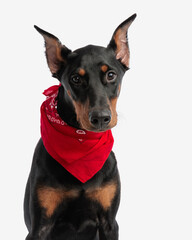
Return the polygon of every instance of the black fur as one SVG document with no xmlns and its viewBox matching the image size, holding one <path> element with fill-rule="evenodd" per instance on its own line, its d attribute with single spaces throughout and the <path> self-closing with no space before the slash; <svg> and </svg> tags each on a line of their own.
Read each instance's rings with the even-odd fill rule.
<svg viewBox="0 0 192 240">
<path fill-rule="evenodd" d="M 102 169 L 91 179 L 84 184 L 74 177 L 49 155 L 40 139 L 35 150 L 31 170 L 27 184 L 24 203 L 24 210 L 25 222 L 29 232 L 25 240 L 118 240 L 118 226 L 115 219 L 119 204 L 120 198 L 120 182 L 115 155 L 111 152 Z M 61 44 L 59 40 L 53 35 L 37 27 L 36 28 L 43 36 L 45 40 L 46 53 L 48 64 L 53 76 L 58 78 L 61 83 L 58 96 L 58 112 L 60 116 L 67 124 L 76 128 L 82 128 L 82 121 L 78 119 L 74 104 L 78 103 L 82 105 L 89 103 L 87 110 L 88 122 L 85 129 L 97 132 L 109 129 L 117 123 L 110 125 L 114 117 L 109 103 L 118 97 L 122 78 L 127 68 L 121 60 L 116 58 L 116 52 L 117 48 L 114 36 L 107 48 L 89 45 L 73 52 Z M 53 208 L 53 212 L 49 217 L 46 213 L 46 208 L 42 206 L 37 190 L 43 187 L 50 189 L 59 189 L 59 191 L 74 191 L 78 193 L 76 197 L 66 197 Z M 100 197 L 94 199 L 94 191 L 105 189 L 113 183 L 115 187 L 115 195 L 111 194 L 110 205 L 106 208 L 102 203 L 105 199 L 99 201 Z M 101 115 L 106 113 L 110 115 L 109 122 L 105 123 L 100 122 Z M 122 28 L 134 20 L 135 14 L 133 16 L 120 25 L 117 29 Z M 115 80 L 111 82 L 107 80 L 107 74 L 111 71 L 115 74 Z M 93 111 L 96 116 L 98 123 L 91 122 Z M 51 191 L 45 201 L 52 201 Z M 103 65 L 107 66 L 107 71 L 102 71 L 101 69 Z M 91 198 L 86 196 L 90 190 L 93 194 Z M 83 69 L 84 73 L 81 77 L 78 69 Z M 55 49 L 60 51 L 60 56 L 56 55 Z M 108 193 L 105 190 L 106 198 Z"/>
</svg>

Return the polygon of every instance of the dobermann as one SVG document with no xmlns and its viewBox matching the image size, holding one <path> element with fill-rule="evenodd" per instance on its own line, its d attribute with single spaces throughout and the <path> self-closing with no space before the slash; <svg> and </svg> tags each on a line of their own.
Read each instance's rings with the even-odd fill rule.
<svg viewBox="0 0 192 240">
<path fill-rule="evenodd" d="M 119 204 L 120 198 L 120 180 L 115 157 L 113 152 L 111 151 L 102 168 L 90 179 L 84 183 L 80 181 L 70 173 L 53 158 L 47 151 L 41 138 L 38 143 L 34 155 L 31 170 L 26 188 L 24 204 L 24 214 L 26 226 L 29 232 L 25 240 L 107 240 L 118 240 L 118 225 L 115 219 Z M 57 99 L 57 109 L 59 117 L 69 126 L 73 128 L 98 133 L 108 131 L 116 125 L 117 121 L 116 104 L 120 91 L 122 79 L 125 73 L 129 68 L 129 61 L 130 55 L 127 37 L 127 32 L 129 27 L 137 15 L 135 13 L 117 27 L 108 46 L 104 47 L 91 45 L 72 51 L 62 44 L 57 37 L 35 26 L 36 30 L 42 35 L 45 41 L 46 56 L 48 65 L 53 77 L 57 78 L 60 83 Z"/>
</svg>

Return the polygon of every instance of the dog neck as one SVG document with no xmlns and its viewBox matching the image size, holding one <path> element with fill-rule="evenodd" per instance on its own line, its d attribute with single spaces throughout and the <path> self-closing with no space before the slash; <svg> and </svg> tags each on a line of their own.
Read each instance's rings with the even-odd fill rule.
<svg viewBox="0 0 192 240">
<path fill-rule="evenodd" d="M 74 111 L 71 110 L 71 107 L 62 94 L 62 89 L 60 89 L 60 93 L 58 95 L 58 90 L 59 86 L 53 86 L 45 90 L 43 94 L 48 98 L 44 101 L 41 106 L 41 135 L 44 146 L 48 153 L 69 172 L 83 183 L 90 179 L 100 170 L 107 159 L 112 149 L 113 143 L 114 142 L 111 130 L 108 130 L 104 132 L 96 133 L 76 128 L 76 121 L 74 117 L 76 117 Z M 58 98 L 60 98 L 60 110 L 64 109 L 64 114 L 58 114 Z M 68 125 L 71 121 L 71 125 L 75 126 L 75 128 Z M 62 115 L 63 119 L 59 116 Z"/>
<path fill-rule="evenodd" d="M 59 115 L 63 121 L 67 123 L 69 126 L 80 129 L 80 126 L 77 120 L 76 119 L 76 115 L 75 110 L 71 101 L 63 86 L 60 86 L 58 96 L 57 110 Z"/>
</svg>

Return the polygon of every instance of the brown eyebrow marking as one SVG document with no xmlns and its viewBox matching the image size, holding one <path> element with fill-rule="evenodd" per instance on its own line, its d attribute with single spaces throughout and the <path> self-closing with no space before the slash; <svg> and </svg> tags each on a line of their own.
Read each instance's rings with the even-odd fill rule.
<svg viewBox="0 0 192 240">
<path fill-rule="evenodd" d="M 101 66 L 101 70 L 105 73 L 108 69 L 108 66 L 104 64 L 104 65 Z"/>
<path fill-rule="evenodd" d="M 85 71 L 83 68 L 80 68 L 78 72 L 78 73 L 80 76 L 84 76 L 86 72 Z"/>
</svg>

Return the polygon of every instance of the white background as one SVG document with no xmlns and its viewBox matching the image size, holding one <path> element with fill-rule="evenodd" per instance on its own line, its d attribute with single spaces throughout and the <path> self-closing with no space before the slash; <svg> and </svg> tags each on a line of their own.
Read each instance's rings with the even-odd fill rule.
<svg viewBox="0 0 192 240">
<path fill-rule="evenodd" d="M 1 8 L 0 20 L 1 40 L 0 48 L 1 72 L 1 139 L 0 182 L 1 186 L 0 221 L 2 239 L 24 239 L 27 233 L 24 223 L 22 206 L 25 186 L 30 169 L 34 148 L 40 136 L 39 109 L 43 99 L 42 91 L 52 85 L 57 84 L 57 80 L 52 78 L 46 64 L 42 37 L 33 29 L 34 24 L 56 35 L 69 49 L 74 49 L 90 44 L 106 46 L 111 38 L 113 32 L 118 25 L 135 12 L 139 15 L 130 28 L 129 39 L 131 54 L 131 68 L 125 75 L 118 105 L 119 120 L 118 125 L 113 131 L 115 142 L 114 150 L 118 161 L 122 184 L 122 192 L 121 203 L 117 217 L 120 227 L 120 240 L 131 240 L 187 240 L 192 239 L 192 111 L 192 75 L 191 71 L 192 55 L 192 17 L 190 1 L 165 0 L 157 1 L 152 0 L 140 1 L 136 0 L 128 1 L 87 1 L 23 1 L 19 1 L 5 1 Z"/>
</svg>

